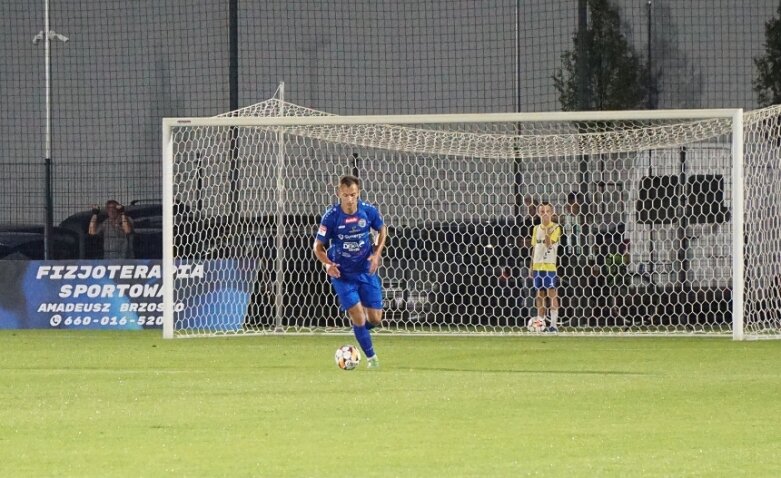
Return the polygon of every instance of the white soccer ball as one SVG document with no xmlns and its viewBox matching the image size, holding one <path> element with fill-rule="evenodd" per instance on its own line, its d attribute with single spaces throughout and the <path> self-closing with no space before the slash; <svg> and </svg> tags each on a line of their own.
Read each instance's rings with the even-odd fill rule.
<svg viewBox="0 0 781 478">
<path fill-rule="evenodd" d="M 528 320 L 527 329 L 531 332 L 543 332 L 546 327 L 546 321 L 543 319 L 538 317 L 534 317 Z"/>
<path fill-rule="evenodd" d="M 338 367 L 343 370 L 353 370 L 359 365 L 361 358 L 361 354 L 358 348 L 351 345 L 343 345 L 336 350 L 335 357 L 335 361 Z"/>
</svg>

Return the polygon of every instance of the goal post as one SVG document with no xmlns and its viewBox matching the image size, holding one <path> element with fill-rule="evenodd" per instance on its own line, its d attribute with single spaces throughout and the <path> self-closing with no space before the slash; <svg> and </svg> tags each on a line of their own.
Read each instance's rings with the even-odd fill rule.
<svg viewBox="0 0 781 478">
<path fill-rule="evenodd" d="M 733 339 L 741 341 L 744 337 L 744 291 L 745 271 L 744 267 L 745 257 L 745 252 L 744 216 L 745 212 L 744 165 L 743 142 L 744 138 L 743 125 L 743 110 L 737 110 L 732 117 L 732 139 L 731 143 L 732 161 L 731 181 L 732 185 L 732 268 L 732 331 Z"/>
<path fill-rule="evenodd" d="M 736 109 L 507 114 L 336 116 L 273 99 L 215 118 L 165 118 L 163 124 L 164 242 L 164 336 L 168 338 L 242 334 L 348 332 L 347 322 L 310 250 L 321 212 L 336 200 L 333 189 L 340 175 L 353 174 L 362 178 L 362 198 L 378 205 L 391 232 L 380 272 L 385 290 L 385 325 L 378 333 L 530 334 L 527 323 L 535 312 L 534 293 L 529 280 L 529 238 L 533 210 L 542 200 L 553 205 L 563 235 L 559 251 L 559 333 L 579 335 L 732 335 L 733 339 L 778 337 L 777 291 L 781 296 L 781 277 L 776 278 L 781 247 L 771 239 L 757 244 L 755 220 L 745 221 L 744 210 L 766 212 L 764 234 L 781 233 L 781 217 L 766 195 L 779 190 L 779 179 L 778 109 L 745 113 Z"/>
</svg>

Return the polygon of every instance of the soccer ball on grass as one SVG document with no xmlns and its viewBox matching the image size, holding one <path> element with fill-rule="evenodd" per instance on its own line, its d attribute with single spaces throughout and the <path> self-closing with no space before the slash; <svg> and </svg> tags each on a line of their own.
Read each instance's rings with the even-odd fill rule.
<svg viewBox="0 0 781 478">
<path fill-rule="evenodd" d="M 352 345 L 343 345 L 336 350 L 335 357 L 335 361 L 338 367 L 343 370 L 353 370 L 359 365 L 361 358 L 360 350 Z"/>
<path fill-rule="evenodd" d="M 538 317 L 534 317 L 528 320 L 527 329 L 531 332 L 543 332 L 546 327 L 546 320 Z"/>
</svg>

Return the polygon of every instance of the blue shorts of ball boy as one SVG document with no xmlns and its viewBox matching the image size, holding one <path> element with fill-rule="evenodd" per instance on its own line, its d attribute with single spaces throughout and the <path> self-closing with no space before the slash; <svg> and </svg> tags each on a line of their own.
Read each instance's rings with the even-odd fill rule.
<svg viewBox="0 0 781 478">
<path fill-rule="evenodd" d="M 375 309 L 383 309 L 383 298 L 381 282 L 377 274 L 361 273 L 348 273 L 342 272 L 341 277 L 337 278 L 330 277 L 333 288 L 338 297 L 341 310 L 347 310 L 360 302 L 365 307 Z"/>
<path fill-rule="evenodd" d="M 550 271 L 534 271 L 533 276 L 533 285 L 535 289 L 540 290 L 556 288 L 558 287 L 558 278 L 556 272 Z"/>
</svg>

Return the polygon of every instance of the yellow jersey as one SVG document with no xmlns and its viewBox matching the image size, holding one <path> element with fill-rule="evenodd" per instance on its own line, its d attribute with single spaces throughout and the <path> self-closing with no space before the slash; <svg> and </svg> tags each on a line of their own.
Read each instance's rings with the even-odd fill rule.
<svg viewBox="0 0 781 478">
<path fill-rule="evenodd" d="M 558 248 L 560 241 L 562 230 L 559 224 L 552 222 L 547 226 L 541 224 L 534 226 L 532 234 L 532 271 L 556 271 Z M 550 236 L 551 243 L 549 247 L 545 243 L 546 234 Z"/>
</svg>

